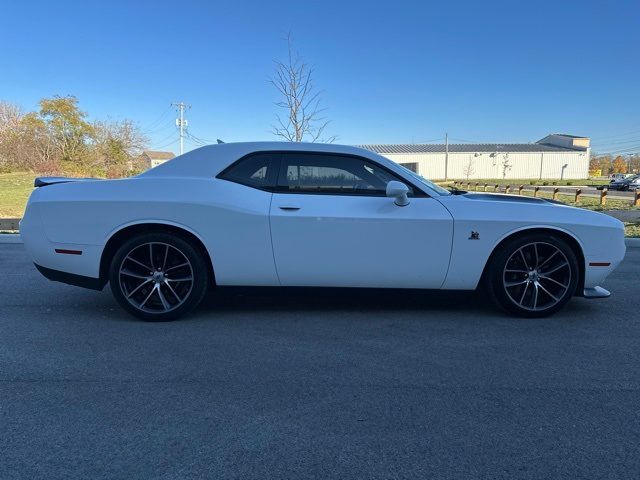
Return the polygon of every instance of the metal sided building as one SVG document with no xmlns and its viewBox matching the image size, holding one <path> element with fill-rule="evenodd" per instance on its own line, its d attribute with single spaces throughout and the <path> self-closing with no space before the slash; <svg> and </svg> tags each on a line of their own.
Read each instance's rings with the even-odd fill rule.
<svg viewBox="0 0 640 480">
<path fill-rule="evenodd" d="M 380 144 L 361 145 L 361 147 L 378 153 L 404 166 L 426 178 L 437 180 L 448 179 L 580 179 L 588 179 L 590 152 L 590 138 L 561 134 L 551 134 L 534 143 L 516 144 Z"/>
</svg>

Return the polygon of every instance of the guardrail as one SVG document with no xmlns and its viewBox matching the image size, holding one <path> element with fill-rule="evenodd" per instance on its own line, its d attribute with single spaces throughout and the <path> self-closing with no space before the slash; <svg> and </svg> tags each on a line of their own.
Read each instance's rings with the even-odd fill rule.
<svg viewBox="0 0 640 480">
<path fill-rule="evenodd" d="M 591 188 L 573 188 L 549 186 L 519 185 L 508 185 L 492 184 L 476 182 L 465 182 L 455 181 L 453 186 L 469 191 L 474 191 L 487 192 L 522 195 L 523 192 L 532 192 L 534 197 L 537 197 L 540 191 L 550 193 L 552 193 L 552 199 L 557 200 L 559 194 L 569 195 L 573 195 L 575 203 L 579 204 L 582 197 L 599 198 L 601 206 L 606 206 L 607 198 L 618 200 L 629 200 L 632 206 L 640 206 L 640 189 L 633 192 L 622 192 L 614 191 L 611 194 L 605 186 L 602 190 L 598 190 Z"/>
</svg>

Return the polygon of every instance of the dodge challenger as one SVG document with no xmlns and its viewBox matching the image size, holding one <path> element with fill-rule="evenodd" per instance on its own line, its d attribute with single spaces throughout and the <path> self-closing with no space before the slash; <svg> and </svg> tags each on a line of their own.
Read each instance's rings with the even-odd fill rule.
<svg viewBox="0 0 640 480">
<path fill-rule="evenodd" d="M 322 144 L 257 142 L 213 145 L 196 149 L 134 177 L 112 180 L 53 177 L 37 178 L 20 226 L 22 239 L 38 270 L 48 279 L 100 290 L 108 283 L 117 301 L 127 311 L 146 321 L 174 320 L 197 307 L 209 289 L 219 286 L 270 286 L 345 287 L 462 290 L 483 289 L 498 306 L 514 316 L 539 317 L 555 313 L 576 295 L 596 299 L 610 294 L 600 285 L 625 256 L 623 224 L 610 216 L 537 198 L 446 190 L 378 154 L 354 147 Z"/>
</svg>

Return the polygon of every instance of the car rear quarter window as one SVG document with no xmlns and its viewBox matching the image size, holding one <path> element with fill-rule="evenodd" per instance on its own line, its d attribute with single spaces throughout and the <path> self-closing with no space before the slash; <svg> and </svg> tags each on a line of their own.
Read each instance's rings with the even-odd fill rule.
<svg viewBox="0 0 640 480">
<path fill-rule="evenodd" d="M 280 155 L 272 153 L 256 153 L 243 158 L 233 164 L 217 176 L 223 179 L 255 188 L 266 190 L 271 190 L 275 187 L 276 181 L 276 170 L 278 166 Z"/>
</svg>

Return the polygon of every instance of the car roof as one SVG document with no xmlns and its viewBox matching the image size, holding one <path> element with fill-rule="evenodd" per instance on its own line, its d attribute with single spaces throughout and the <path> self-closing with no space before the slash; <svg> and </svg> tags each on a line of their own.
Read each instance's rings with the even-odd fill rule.
<svg viewBox="0 0 640 480">
<path fill-rule="evenodd" d="M 154 177 L 165 176 L 188 177 L 208 177 L 215 176 L 236 160 L 250 153 L 274 151 L 296 151 L 326 153 L 349 154 L 363 156 L 367 158 L 373 158 L 385 164 L 389 163 L 387 159 L 367 150 L 356 147 L 336 144 L 296 142 L 238 142 L 204 146 L 186 153 L 159 165 L 139 175 L 139 177 Z"/>
</svg>

